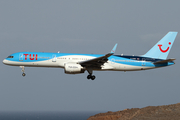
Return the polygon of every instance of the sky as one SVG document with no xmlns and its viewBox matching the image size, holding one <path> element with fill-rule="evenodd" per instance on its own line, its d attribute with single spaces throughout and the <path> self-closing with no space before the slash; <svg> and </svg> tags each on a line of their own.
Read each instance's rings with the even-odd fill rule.
<svg viewBox="0 0 180 120">
<path fill-rule="evenodd" d="M 2 61 L 9 55 L 16 52 L 30 51 L 35 52 L 54 52 L 92 54 L 108 54 L 116 43 L 118 44 L 115 54 L 138 55 L 143 55 L 165 35 L 170 31 L 175 31 L 180 32 L 180 15 L 179 17 L 180 6 L 179 8 L 180 0 L 153 0 L 149 1 L 141 0 L 132 1 L 118 0 L 52 0 L 32 0 L 28 1 L 22 0 L 0 0 L 0 60 Z M 94 71 L 93 75 L 97 75 L 94 81 L 86 79 L 88 73 L 73 75 L 65 74 L 63 69 L 59 68 L 25 68 L 26 77 L 22 77 L 21 68 L 4 65 L 1 61 L 0 68 L 0 111 L 117 111 L 129 108 L 140 108 L 150 106 L 173 104 L 180 102 L 179 88 L 180 82 L 179 78 L 180 58 L 179 52 L 180 50 L 180 35 L 177 35 L 176 39 L 168 57 L 169 58 L 176 58 L 175 65 L 167 67 L 143 71 L 127 72 L 115 71 L 117 72 L 107 71 Z"/>
</svg>

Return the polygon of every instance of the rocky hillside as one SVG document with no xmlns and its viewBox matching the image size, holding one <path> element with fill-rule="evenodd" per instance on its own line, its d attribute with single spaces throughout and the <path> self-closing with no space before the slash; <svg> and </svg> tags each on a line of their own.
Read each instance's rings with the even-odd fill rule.
<svg viewBox="0 0 180 120">
<path fill-rule="evenodd" d="M 139 109 L 141 108 L 124 109 L 126 110 L 114 112 L 100 113 L 90 117 L 86 120 L 180 120 L 180 103 L 178 103 L 176 104 L 160 106 L 150 106 L 143 108 Z"/>
</svg>

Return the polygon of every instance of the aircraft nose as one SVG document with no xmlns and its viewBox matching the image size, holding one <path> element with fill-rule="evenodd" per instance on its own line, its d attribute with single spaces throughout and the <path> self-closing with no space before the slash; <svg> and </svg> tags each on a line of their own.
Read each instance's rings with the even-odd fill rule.
<svg viewBox="0 0 180 120">
<path fill-rule="evenodd" d="M 3 64 L 6 64 L 7 62 L 7 60 L 5 58 L 3 61 Z"/>
</svg>

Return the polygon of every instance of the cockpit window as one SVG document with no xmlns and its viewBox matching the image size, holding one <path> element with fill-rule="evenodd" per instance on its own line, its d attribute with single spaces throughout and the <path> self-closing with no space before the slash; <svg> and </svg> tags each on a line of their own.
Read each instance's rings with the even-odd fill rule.
<svg viewBox="0 0 180 120">
<path fill-rule="evenodd" d="M 15 56 L 9 56 L 6 58 L 13 58 Z"/>
</svg>

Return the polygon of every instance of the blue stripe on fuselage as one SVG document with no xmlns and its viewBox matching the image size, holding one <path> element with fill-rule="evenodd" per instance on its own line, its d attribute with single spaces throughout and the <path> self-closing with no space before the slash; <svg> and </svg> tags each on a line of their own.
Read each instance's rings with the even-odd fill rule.
<svg viewBox="0 0 180 120">
<path fill-rule="evenodd" d="M 154 63 L 153 65 L 152 62 L 148 61 L 149 62 L 135 59 L 131 59 L 128 57 L 115 56 L 117 55 L 109 57 L 109 60 L 113 62 L 126 65 L 137 66 L 152 67 L 154 67 Z"/>
<path fill-rule="evenodd" d="M 159 61 L 163 60 L 162 59 L 158 59 L 145 57 L 139 56 L 135 56 L 119 55 L 114 55 L 110 57 L 109 58 L 110 61 L 115 61 L 113 62 L 127 65 L 137 66 L 150 67 L 160 67 L 165 66 L 172 65 L 175 63 L 173 62 L 169 62 L 165 64 L 159 64 L 155 65 L 152 63 Z"/>
</svg>

